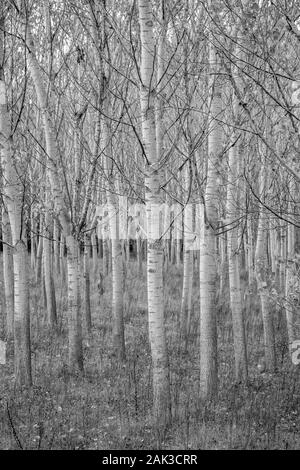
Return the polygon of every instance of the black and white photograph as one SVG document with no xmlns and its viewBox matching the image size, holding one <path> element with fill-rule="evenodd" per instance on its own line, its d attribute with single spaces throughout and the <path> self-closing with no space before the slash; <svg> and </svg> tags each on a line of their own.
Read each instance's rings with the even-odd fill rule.
<svg viewBox="0 0 300 470">
<path fill-rule="evenodd" d="M 300 0 L 0 0 L 0 451 L 51 451 L 41 462 L 60 451 L 72 451 L 71 455 L 93 456 L 93 467 L 113 465 L 134 468 L 140 465 L 204 466 L 204 451 L 280 451 L 300 450 Z"/>
</svg>

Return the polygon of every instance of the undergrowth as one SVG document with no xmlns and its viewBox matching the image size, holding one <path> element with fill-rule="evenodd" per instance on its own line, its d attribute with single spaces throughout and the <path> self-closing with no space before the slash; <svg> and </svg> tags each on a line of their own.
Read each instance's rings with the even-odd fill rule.
<svg viewBox="0 0 300 470">
<path fill-rule="evenodd" d="M 126 363 L 118 365 L 114 357 L 111 341 L 110 292 L 110 276 L 105 281 L 105 293 L 100 297 L 95 282 L 92 287 L 93 332 L 89 338 L 84 327 L 84 346 L 85 368 L 83 375 L 70 374 L 67 365 L 67 312 L 66 287 L 57 283 L 57 297 L 59 324 L 58 333 L 50 332 L 44 325 L 44 308 L 39 287 L 31 286 L 33 388 L 16 390 L 14 386 L 12 345 L 8 345 L 7 365 L 1 366 L 0 401 L 0 449 L 7 449 L 262 449 L 300 449 L 299 425 L 300 396 L 299 383 L 299 368 L 290 366 L 282 346 L 282 339 L 279 333 L 277 346 L 279 359 L 278 371 L 274 374 L 260 371 L 257 367 L 263 356 L 262 329 L 259 307 L 255 296 L 245 301 L 245 310 L 249 356 L 249 383 L 245 386 L 234 384 L 232 332 L 228 298 L 223 294 L 219 296 L 218 305 L 219 394 L 215 403 L 205 404 L 199 400 L 199 299 L 197 272 L 194 277 L 194 290 L 189 338 L 187 343 L 180 340 L 176 326 L 179 312 L 182 280 L 182 267 L 169 266 L 165 284 L 165 311 L 169 353 L 172 402 L 172 422 L 164 436 L 159 435 L 151 422 L 151 361 L 147 327 L 146 273 L 139 274 L 135 261 L 131 261 L 127 273 L 124 292 L 124 309 L 126 333 Z"/>
</svg>

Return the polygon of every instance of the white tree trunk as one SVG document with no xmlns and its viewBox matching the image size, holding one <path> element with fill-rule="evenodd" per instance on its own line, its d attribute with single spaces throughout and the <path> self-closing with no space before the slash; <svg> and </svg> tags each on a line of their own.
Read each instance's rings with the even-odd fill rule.
<svg viewBox="0 0 300 470">
<path fill-rule="evenodd" d="M 160 186 L 157 154 L 156 150 L 155 105 L 154 92 L 152 79 L 154 70 L 154 52 L 153 19 L 151 4 L 149 0 L 138 0 L 141 42 L 141 82 L 140 95 L 142 115 L 142 132 L 144 148 L 149 163 L 145 180 L 146 192 L 146 202 L 147 220 L 151 222 L 147 227 L 148 236 L 147 269 L 148 311 L 150 341 L 153 367 L 153 409 L 155 421 L 161 426 L 165 426 L 170 418 L 170 390 L 168 360 L 164 318 L 163 277 L 163 252 L 162 243 L 159 239 L 158 233 L 159 223 Z"/>
<path fill-rule="evenodd" d="M 13 251 L 14 281 L 14 351 L 15 381 L 18 386 L 25 385 L 29 386 L 32 384 L 31 365 L 30 338 L 30 323 L 28 278 L 29 274 L 28 257 L 25 234 L 25 228 L 23 210 L 24 186 L 17 170 L 17 152 L 14 152 L 10 124 L 11 121 L 8 113 L 6 95 L 6 88 L 4 80 L 3 60 L 4 40 L 4 15 L 1 4 L 0 9 L 0 135 L 1 161 L 3 176 L 3 192 L 11 227 Z"/>
<path fill-rule="evenodd" d="M 65 205 L 64 197 L 59 178 L 58 167 L 58 151 L 54 128 L 51 118 L 50 106 L 46 91 L 42 79 L 40 68 L 36 58 L 34 44 L 28 22 L 23 14 L 22 20 L 24 21 L 24 33 L 28 50 L 28 67 L 33 80 L 40 108 L 42 113 L 46 143 L 48 170 L 49 177 L 55 210 L 60 222 L 63 234 L 65 238 L 67 246 L 68 281 L 69 315 L 69 352 L 70 368 L 83 369 L 82 346 L 80 343 L 82 339 L 80 317 L 80 313 L 78 304 L 79 294 L 79 285 L 78 278 L 79 274 L 78 265 L 78 252 L 75 256 L 74 245 L 78 246 L 72 227 L 71 221 Z M 75 270 L 77 274 L 75 278 Z"/>
<path fill-rule="evenodd" d="M 112 287 L 112 305 L 113 327 L 113 341 L 115 353 L 120 361 L 125 360 L 125 342 L 124 331 L 123 308 L 123 268 L 122 249 L 120 239 L 119 225 L 120 221 L 119 214 L 120 212 L 118 204 L 118 199 L 114 193 L 115 192 L 114 181 L 112 172 L 113 170 L 111 154 L 110 128 L 108 122 L 103 122 L 101 145 L 106 151 L 107 157 L 105 165 L 108 183 L 108 187 L 106 191 L 106 195 L 108 203 L 108 212 L 110 239 L 107 241 L 111 248 Z"/>
<path fill-rule="evenodd" d="M 259 222 L 258 223 L 255 259 L 256 276 L 258 291 L 260 296 L 262 317 L 263 320 L 264 336 L 265 364 L 267 369 L 273 372 L 276 366 L 275 347 L 275 338 L 272 311 L 270 307 L 269 288 L 269 271 L 267 255 L 267 227 L 268 223 L 266 209 L 262 206 L 260 206 Z M 262 198 L 266 187 L 268 178 L 266 168 L 263 166 L 260 173 L 260 198 Z"/>
<path fill-rule="evenodd" d="M 51 227 L 52 223 L 51 218 L 49 211 L 46 208 L 45 222 L 45 226 L 44 251 L 44 262 L 45 284 L 46 295 L 47 311 L 47 324 L 51 327 L 55 327 L 57 323 L 56 300 L 53 278 L 53 274 L 52 272 L 53 268 L 52 257 L 52 231 Z"/>
<path fill-rule="evenodd" d="M 85 316 L 85 321 L 87 333 L 90 334 L 92 327 L 91 309 L 90 294 L 90 236 L 87 234 L 85 234 L 84 239 L 84 267 L 83 271 L 84 285 L 84 294 Z"/>
<path fill-rule="evenodd" d="M 59 255 L 59 261 L 61 277 L 62 284 L 65 284 L 66 278 L 65 258 L 65 238 L 62 232 L 60 235 Z"/>
<path fill-rule="evenodd" d="M 67 245 L 67 256 L 68 278 L 68 321 L 69 343 L 69 365 L 72 370 L 79 369 L 81 372 L 83 369 L 82 333 L 81 323 L 80 296 L 80 289 L 79 274 L 80 270 L 78 252 L 78 243 L 74 236 L 70 235 L 66 239 Z"/>
<path fill-rule="evenodd" d="M 53 238 L 53 260 L 54 270 L 55 274 L 60 275 L 60 243 L 59 245 L 60 239 L 60 234 L 58 224 L 56 219 L 54 219 Z"/>
<path fill-rule="evenodd" d="M 37 250 L 35 268 L 35 280 L 36 284 L 39 284 L 41 280 L 42 272 L 42 264 L 43 244 L 44 237 L 43 230 L 43 218 L 41 213 L 39 220 L 39 237 Z"/>
<path fill-rule="evenodd" d="M 239 201 L 237 196 L 238 192 L 237 170 L 238 162 L 238 144 L 236 143 L 229 151 L 228 173 L 227 182 L 227 215 L 226 222 L 228 226 L 227 240 L 228 254 L 229 285 L 230 289 L 230 301 L 233 324 L 234 350 L 235 358 L 235 377 L 238 382 L 247 380 L 248 373 L 246 345 L 245 331 L 241 293 L 240 280 L 239 240 L 238 235 L 238 229 L 237 225 Z M 233 138 L 233 142 L 237 139 Z"/>
<path fill-rule="evenodd" d="M 297 333 L 296 329 L 297 321 L 297 309 L 294 299 L 297 299 L 297 293 L 294 292 L 295 288 L 294 281 L 296 277 L 295 254 L 295 226 L 292 224 L 295 222 L 294 217 L 296 196 L 297 198 L 295 182 L 292 179 L 289 184 L 289 196 L 290 200 L 288 206 L 289 219 L 293 223 L 289 223 L 287 229 L 287 253 L 285 283 L 285 307 L 287 327 L 289 348 L 290 352 L 292 351 L 293 340 L 300 339 L 296 337 Z"/>
<path fill-rule="evenodd" d="M 216 312 L 216 280 L 217 276 L 215 231 L 217 227 L 218 217 L 218 196 L 217 171 L 219 155 L 222 144 L 222 128 L 219 120 L 222 119 L 222 108 L 221 93 L 219 83 L 219 79 L 216 74 L 219 68 L 216 53 L 214 46 L 210 42 L 209 46 L 210 86 L 210 120 L 208 140 L 208 156 L 207 179 L 205 197 L 205 211 L 203 224 L 201 227 L 203 233 L 200 245 L 200 394 L 203 399 L 209 399 L 215 397 L 217 390 L 217 335 Z"/>
<path fill-rule="evenodd" d="M 10 340 L 13 336 L 14 328 L 14 280 L 13 259 L 13 255 L 11 246 L 12 242 L 11 231 L 8 214 L 6 210 L 3 205 L 2 210 L 2 226 L 3 248 L 3 267 L 4 287 L 5 297 L 6 315 L 7 335 Z"/>
<path fill-rule="evenodd" d="M 36 221 L 31 209 L 31 213 L 30 215 L 31 219 L 31 223 L 30 240 L 31 240 L 30 251 L 31 267 L 33 271 L 35 270 L 36 258 L 36 248 L 37 250 L 36 241 Z"/>
<path fill-rule="evenodd" d="M 193 209 L 192 204 L 188 204 L 184 210 L 184 235 L 183 277 L 183 286 L 181 303 L 180 322 L 180 328 L 183 338 L 187 338 L 188 315 L 189 301 L 192 289 L 193 277 L 193 251 L 191 251 L 191 235 L 193 223 Z"/>
<path fill-rule="evenodd" d="M 252 288 L 255 277 L 254 268 L 254 244 L 253 235 L 252 218 L 248 215 L 247 222 L 247 255 L 248 263 L 247 261 L 248 269 L 248 283 L 250 288 Z"/>
</svg>

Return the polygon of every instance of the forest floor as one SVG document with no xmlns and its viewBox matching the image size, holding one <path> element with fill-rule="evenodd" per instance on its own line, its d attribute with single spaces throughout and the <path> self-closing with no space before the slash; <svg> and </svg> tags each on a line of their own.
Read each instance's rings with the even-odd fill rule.
<svg viewBox="0 0 300 470">
<path fill-rule="evenodd" d="M 274 374 L 262 372 L 257 367 L 263 355 L 262 328 L 256 297 L 247 297 L 245 308 L 249 354 L 249 385 L 243 387 L 234 385 L 232 330 L 228 304 L 230 300 L 223 294 L 218 306 L 219 395 L 215 404 L 205 405 L 199 401 L 199 348 L 198 321 L 199 301 L 197 272 L 194 278 L 193 313 L 188 344 L 184 346 L 178 336 L 176 325 L 180 307 L 182 280 L 182 269 L 172 265 L 165 276 L 165 309 L 169 353 L 172 402 L 172 424 L 164 436 L 159 435 L 151 423 L 151 365 L 147 326 L 146 285 L 145 272 L 140 276 L 135 262 L 131 261 L 127 271 L 124 299 L 127 360 L 125 364 L 119 366 L 113 355 L 111 340 L 110 289 L 110 276 L 105 281 L 106 292 L 100 297 L 95 283 L 91 285 L 93 322 L 93 332 L 88 338 L 83 322 L 85 371 L 83 375 L 69 374 L 67 366 L 67 309 L 66 287 L 57 281 L 57 300 L 59 323 L 59 334 L 51 333 L 43 324 L 45 309 L 40 291 L 32 281 L 31 296 L 32 361 L 34 384 L 31 390 L 14 390 L 12 347 L 8 348 L 7 365 L 0 365 L 0 449 L 147 449 L 300 449 L 300 393 L 299 368 L 288 365 L 285 349 L 279 341 L 277 345 L 278 371 Z"/>
</svg>

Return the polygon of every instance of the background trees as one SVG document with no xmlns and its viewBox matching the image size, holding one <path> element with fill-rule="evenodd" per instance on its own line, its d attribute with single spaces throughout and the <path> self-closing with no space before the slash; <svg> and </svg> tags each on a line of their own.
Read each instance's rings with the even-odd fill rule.
<svg viewBox="0 0 300 470">
<path fill-rule="evenodd" d="M 3 281 L 5 285 L 1 331 L 2 338 L 13 338 L 14 353 L 9 356 L 7 375 L 14 356 L 16 384 L 31 385 L 30 361 L 34 361 L 34 385 L 42 382 L 41 364 L 57 378 L 64 375 L 85 383 L 88 377 L 100 377 L 97 388 L 118 394 L 120 422 L 121 435 L 134 413 L 154 416 L 155 430 L 203 412 L 213 400 L 215 410 L 234 381 L 247 407 L 252 384 L 260 380 L 259 371 L 269 370 L 276 385 L 283 373 L 298 386 L 290 354 L 299 335 L 298 201 L 300 172 L 297 157 L 299 149 L 299 33 L 297 2 L 233 2 L 141 0 L 134 2 L 107 0 L 72 1 L 48 0 L 26 0 L 3 3 L 1 12 L 0 91 Z M 107 368 L 113 376 L 113 385 L 104 381 Z"/>
</svg>

